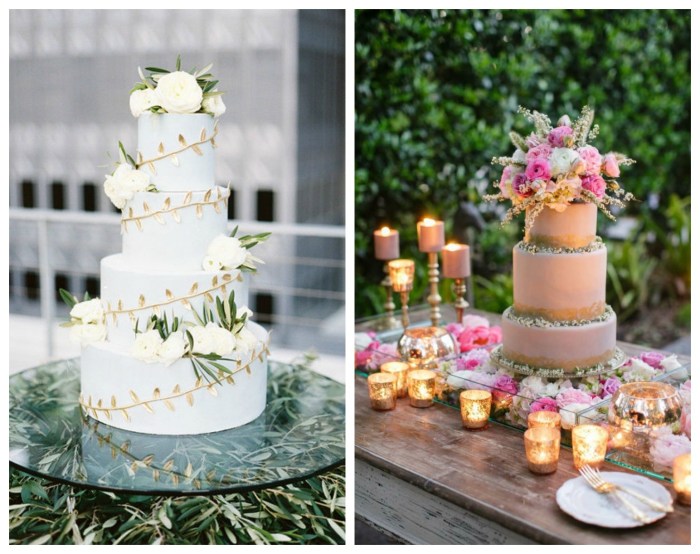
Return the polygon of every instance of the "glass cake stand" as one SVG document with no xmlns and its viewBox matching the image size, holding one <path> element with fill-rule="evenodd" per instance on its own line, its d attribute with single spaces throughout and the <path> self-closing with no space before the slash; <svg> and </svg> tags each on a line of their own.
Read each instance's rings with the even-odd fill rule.
<svg viewBox="0 0 700 554">
<path fill-rule="evenodd" d="M 166 436 L 137 433 L 111 427 L 83 415 L 78 405 L 79 383 L 79 359 L 51 363 L 18 373 L 10 377 L 9 449 L 11 465 L 30 474 L 67 484 L 111 491 L 158 495 L 207 495 L 249 491 L 278 486 L 303 480 L 343 464 L 345 455 L 344 386 L 301 366 L 270 362 L 266 410 L 255 421 L 241 427 L 209 434 L 182 436 Z"/>
</svg>

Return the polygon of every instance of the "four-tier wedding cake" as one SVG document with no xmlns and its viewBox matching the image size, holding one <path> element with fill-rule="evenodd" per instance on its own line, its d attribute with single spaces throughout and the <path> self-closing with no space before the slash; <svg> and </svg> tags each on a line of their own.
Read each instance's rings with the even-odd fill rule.
<svg viewBox="0 0 700 554">
<path fill-rule="evenodd" d="M 266 404 L 268 333 L 249 319 L 247 278 L 260 260 L 252 256 L 250 249 L 267 238 L 267 234 L 237 237 L 226 233 L 229 189 L 215 185 L 214 168 L 218 118 L 226 109 L 208 68 L 190 73 L 180 70 L 179 57 L 175 72 L 149 67 L 131 92 L 130 107 L 138 122 L 138 147 L 133 157 L 119 143 L 120 163 L 105 179 L 105 192 L 121 211 L 122 252 L 101 260 L 101 298 L 79 300 L 63 290 L 63 298 L 71 307 L 71 335 L 82 343 L 80 404 L 84 413 L 100 421 L 126 430 L 165 435 L 206 433 L 239 426 L 258 418 Z"/>
</svg>

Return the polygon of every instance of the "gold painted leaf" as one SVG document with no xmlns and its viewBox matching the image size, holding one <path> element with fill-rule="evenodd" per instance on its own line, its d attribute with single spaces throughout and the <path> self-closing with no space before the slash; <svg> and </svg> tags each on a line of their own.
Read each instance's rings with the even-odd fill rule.
<svg viewBox="0 0 700 554">
<path fill-rule="evenodd" d="M 146 410 L 148 412 L 152 414 L 154 413 L 154 411 L 148 403 L 144 403 L 143 406 Z"/>
<path fill-rule="evenodd" d="M 128 211 L 129 215 L 129 218 L 133 218 L 134 214 L 132 206 L 131 208 L 130 206 Z"/>
<path fill-rule="evenodd" d="M 224 284 L 220 287 L 220 291 L 224 294 L 225 294 L 227 290 L 226 288 L 226 284 Z"/>
<path fill-rule="evenodd" d="M 197 292 L 198 288 L 198 284 L 199 283 L 195 282 L 190 289 L 189 294 L 194 294 Z"/>
<path fill-rule="evenodd" d="M 214 297 L 208 292 L 204 294 L 205 299 L 209 302 L 214 302 Z"/>
<path fill-rule="evenodd" d="M 165 149 L 164 144 L 161 142 L 160 142 L 157 149 L 157 152 L 162 155 L 163 153 L 164 155 Z"/>
<path fill-rule="evenodd" d="M 224 378 L 225 374 L 223 370 L 219 369 L 217 374 L 217 378 L 220 380 L 222 380 Z"/>
<path fill-rule="evenodd" d="M 150 211 L 150 208 L 148 204 L 144 201 L 143 206 L 144 211 L 147 215 Z"/>
<path fill-rule="evenodd" d="M 163 207 L 163 209 L 166 210 L 170 209 L 171 205 L 171 199 L 172 198 L 168 197 L 164 200 Z"/>
<path fill-rule="evenodd" d="M 196 380 L 195 384 L 195 388 L 199 388 L 202 386 L 203 382 L 203 381 L 202 377 L 198 377 Z"/>
<path fill-rule="evenodd" d="M 158 469 L 153 469 L 152 474 L 154 482 L 155 481 L 159 481 L 159 479 L 160 473 Z"/>
<path fill-rule="evenodd" d="M 211 198 L 213 190 L 212 188 L 205 193 L 203 200 L 205 202 L 209 202 Z"/>
<path fill-rule="evenodd" d="M 173 294 L 168 288 L 167 290 L 166 288 L 165 293 L 167 299 L 171 299 L 173 298 Z"/>
<path fill-rule="evenodd" d="M 153 454 L 149 454 L 149 455 L 145 457 L 141 460 L 144 465 L 149 466 L 153 463 L 154 459 L 154 455 Z"/>
<path fill-rule="evenodd" d="M 232 376 L 230 376 L 230 375 L 226 377 L 226 382 L 231 385 L 234 385 L 235 383 L 235 382 Z"/>
<path fill-rule="evenodd" d="M 214 138 L 213 136 L 210 140 L 210 141 L 212 148 L 217 148 L 217 146 Z"/>
<path fill-rule="evenodd" d="M 217 190 L 217 199 L 222 199 L 221 187 L 217 187 L 216 192 Z"/>
<path fill-rule="evenodd" d="M 190 461 L 188 463 L 184 471 L 184 475 L 188 478 L 192 475 L 193 471 L 193 467 Z"/>
<path fill-rule="evenodd" d="M 196 489 L 201 489 L 201 482 L 199 479 L 195 479 L 194 478 L 193 483 Z"/>
<path fill-rule="evenodd" d="M 216 470 L 210 470 L 206 475 L 206 480 L 210 482 L 214 480 L 216 476 Z"/>
<path fill-rule="evenodd" d="M 217 287 L 218 285 L 218 276 L 214 276 L 212 279 L 212 287 Z"/>
<path fill-rule="evenodd" d="M 171 475 L 171 479 L 173 483 L 173 484 L 177 486 L 179 483 L 180 478 L 179 477 L 176 473 L 172 473 Z"/>
<path fill-rule="evenodd" d="M 106 410 L 105 411 L 105 415 L 107 420 L 111 421 L 112 419 L 112 417 L 110 411 Z"/>
<path fill-rule="evenodd" d="M 196 217 L 199 219 L 201 219 L 203 215 L 203 210 L 201 205 L 197 205 L 196 208 Z"/>
<path fill-rule="evenodd" d="M 179 394 L 181 390 L 179 384 L 176 384 L 174 388 L 173 389 L 173 394 Z"/>
<path fill-rule="evenodd" d="M 138 403 L 140 400 L 135 392 L 136 391 L 134 391 L 130 389 L 129 392 L 130 396 L 134 402 Z"/>
<path fill-rule="evenodd" d="M 141 165 L 142 164 L 144 159 L 142 153 L 139 151 L 137 151 L 137 165 Z"/>
<path fill-rule="evenodd" d="M 159 305 L 155 305 L 154 307 L 153 305 L 153 310 L 155 314 L 156 314 L 159 318 L 161 314 L 161 310 Z"/>
<path fill-rule="evenodd" d="M 236 278 L 236 279 L 238 282 L 242 282 L 244 281 L 242 273 L 239 272 Z"/>
<path fill-rule="evenodd" d="M 214 384 L 210 384 L 212 385 L 207 386 L 207 390 L 211 395 L 215 397 L 218 396 L 218 393 L 216 389 Z"/>
<path fill-rule="evenodd" d="M 112 394 L 111 401 L 111 405 L 113 408 L 116 407 L 117 403 L 116 397 L 113 395 Z"/>
<path fill-rule="evenodd" d="M 122 409 L 121 412 L 125 420 L 128 422 L 130 421 L 130 417 L 127 411 L 128 410 Z"/>
<path fill-rule="evenodd" d="M 141 219 L 134 219 L 135 223 L 139 231 L 142 231 L 142 224 L 140 220 Z"/>
<path fill-rule="evenodd" d="M 179 160 L 175 154 L 172 154 L 169 159 L 174 166 L 179 167 Z"/>
<path fill-rule="evenodd" d="M 204 128 L 202 128 L 200 135 L 200 141 L 205 141 L 206 139 L 206 129 Z"/>
<path fill-rule="evenodd" d="M 117 325 L 117 315 L 115 311 L 112 315 L 113 324 Z"/>
<path fill-rule="evenodd" d="M 192 198 L 192 193 L 191 191 L 187 193 L 183 201 L 183 206 L 188 205 L 190 202 Z"/>
<path fill-rule="evenodd" d="M 188 145 L 186 140 L 182 134 L 179 134 L 178 137 L 178 141 L 183 147 L 187 147 Z"/>
<path fill-rule="evenodd" d="M 112 446 L 110 449 L 112 459 L 116 459 L 117 455 L 117 449 Z"/>
<path fill-rule="evenodd" d="M 138 461 L 134 461 L 131 465 L 131 468 L 132 472 L 135 472 L 139 467 Z"/>
<path fill-rule="evenodd" d="M 138 299 L 138 303 L 139 307 L 141 307 L 145 306 L 146 300 L 145 301 L 145 296 L 142 294 L 141 294 Z"/>
<path fill-rule="evenodd" d="M 221 205 L 218 202 L 213 205 L 214 209 L 217 214 L 220 214 L 222 211 Z"/>
<path fill-rule="evenodd" d="M 118 302 L 117 307 L 118 311 L 122 311 L 123 309 L 123 303 L 121 299 L 119 299 Z"/>
<path fill-rule="evenodd" d="M 102 407 L 102 399 L 99 399 L 97 403 L 97 407 L 100 408 Z"/>
<path fill-rule="evenodd" d="M 181 218 L 179 213 L 177 209 L 172 212 L 172 216 L 174 220 L 178 223 L 182 222 L 181 221 Z"/>
<path fill-rule="evenodd" d="M 154 176 L 155 174 L 156 176 L 157 172 L 155 166 L 153 162 L 148 162 L 148 167 Z"/>
<path fill-rule="evenodd" d="M 231 275 L 227 273 L 226 272 L 223 276 L 222 274 L 222 280 L 227 282 L 231 280 Z"/>
<path fill-rule="evenodd" d="M 247 374 L 249 375 L 251 374 L 251 370 L 249 364 L 245 369 Z"/>
<path fill-rule="evenodd" d="M 128 440 L 123 443 L 122 444 L 120 447 L 121 450 L 127 452 L 129 451 L 131 445 L 130 444 L 130 440 L 129 442 Z"/>
<path fill-rule="evenodd" d="M 190 303 L 187 299 L 182 299 L 181 302 L 186 309 L 191 311 L 192 309 L 192 307 Z"/>
<path fill-rule="evenodd" d="M 193 406 L 194 402 L 193 394 L 188 392 L 186 395 L 186 400 L 189 406 Z"/>
<path fill-rule="evenodd" d="M 111 302 L 108 302 L 107 305 L 107 312 L 111 312 L 112 310 L 111 306 Z"/>
<path fill-rule="evenodd" d="M 174 466 L 174 460 L 170 459 L 171 460 L 167 460 L 163 465 L 163 469 L 166 471 L 171 471 Z"/>
<path fill-rule="evenodd" d="M 133 311 L 129 311 L 128 314 L 130 320 L 133 321 L 137 318 L 136 317 Z"/>
<path fill-rule="evenodd" d="M 203 156 L 203 153 L 199 146 L 195 144 L 194 143 L 191 147 L 191 148 L 197 155 L 202 156 Z"/>
<path fill-rule="evenodd" d="M 91 407 L 92 407 L 92 397 L 93 396 L 89 395 L 88 400 L 88 406 Z"/>
<path fill-rule="evenodd" d="M 128 226 L 126 221 L 122 220 L 121 224 L 121 228 L 122 228 L 124 234 L 128 234 Z"/>
<path fill-rule="evenodd" d="M 217 134 L 218 132 L 218 118 L 215 122 L 214 129 L 214 134 Z"/>
<path fill-rule="evenodd" d="M 174 412 L 175 410 L 175 408 L 171 401 L 167 399 L 164 399 L 163 402 L 167 409 Z"/>
<path fill-rule="evenodd" d="M 154 218 L 160 225 L 165 224 L 165 221 L 161 213 L 156 213 L 154 214 Z"/>
<path fill-rule="evenodd" d="M 160 391 L 158 387 L 155 387 L 153 391 L 153 398 L 155 399 L 159 399 L 161 395 Z"/>
</svg>

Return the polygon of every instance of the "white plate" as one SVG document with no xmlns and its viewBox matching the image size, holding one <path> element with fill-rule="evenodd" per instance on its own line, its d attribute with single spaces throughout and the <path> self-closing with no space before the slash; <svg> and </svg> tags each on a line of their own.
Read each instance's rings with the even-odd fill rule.
<svg viewBox="0 0 700 554">
<path fill-rule="evenodd" d="M 636 520 L 620 502 L 606 494 L 597 493 L 581 476 L 566 482 L 558 489 L 556 496 L 557 503 L 562 510 L 576 519 L 583 522 L 609 528 L 629 528 L 645 525 Z M 669 492 L 659 483 L 640 475 L 617 472 L 601 472 L 601 477 L 605 480 L 635 491 L 665 505 L 671 504 L 672 498 Z M 650 523 L 662 518 L 667 514 L 655 511 L 651 507 L 631 496 L 622 492 L 626 500 L 632 503 L 651 519 Z"/>
</svg>

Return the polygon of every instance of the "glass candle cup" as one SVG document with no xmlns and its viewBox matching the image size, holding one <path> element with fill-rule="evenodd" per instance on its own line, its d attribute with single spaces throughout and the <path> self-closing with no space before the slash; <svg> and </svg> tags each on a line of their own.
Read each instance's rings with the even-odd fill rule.
<svg viewBox="0 0 700 554">
<path fill-rule="evenodd" d="M 482 390 L 465 390 L 460 393 L 460 408 L 463 426 L 468 429 L 473 430 L 484 428 L 487 424 L 490 413 L 492 396 L 490 392 Z"/>
<path fill-rule="evenodd" d="M 408 393 L 411 406 L 419 408 L 425 408 L 432 405 L 435 392 L 436 380 L 436 373 L 430 370 L 413 370 L 408 373 Z"/>
<path fill-rule="evenodd" d="M 391 410 L 395 408 L 397 395 L 396 386 L 396 376 L 392 374 L 383 372 L 370 374 L 367 379 L 369 391 L 370 402 L 372 409 L 379 410 Z"/>
<path fill-rule="evenodd" d="M 687 453 L 676 457 L 673 462 L 673 483 L 677 496 L 677 501 L 682 504 L 689 505 L 691 504 L 691 454 Z"/>
<path fill-rule="evenodd" d="M 607 430 L 600 426 L 587 424 L 575 426 L 572 430 L 572 442 L 573 460 L 575 468 L 580 469 L 583 465 L 588 465 L 592 467 L 599 467 L 605 459 L 609 434 Z"/>
<path fill-rule="evenodd" d="M 406 292 L 411 290 L 413 286 L 415 267 L 415 261 L 408 259 L 396 259 L 388 262 L 389 274 L 393 289 L 396 292 Z"/>
<path fill-rule="evenodd" d="M 554 428 L 560 431 L 561 421 L 561 416 L 556 412 L 544 410 L 530 413 L 527 418 L 528 428 L 545 427 Z"/>
<path fill-rule="evenodd" d="M 554 427 L 541 426 L 537 427 L 532 427 L 525 432 L 524 436 L 525 452 L 529 470 L 534 473 L 539 474 L 547 474 L 555 472 L 557 469 L 560 449 L 560 441 L 561 433 L 559 429 Z"/>
<path fill-rule="evenodd" d="M 380 366 L 380 371 L 385 373 L 394 375 L 396 378 L 396 382 L 397 398 L 402 398 L 407 396 L 408 392 L 408 385 L 407 376 L 410 365 L 404 362 L 393 361 L 391 362 L 386 362 Z"/>
</svg>

